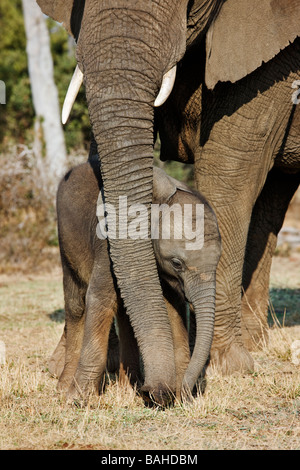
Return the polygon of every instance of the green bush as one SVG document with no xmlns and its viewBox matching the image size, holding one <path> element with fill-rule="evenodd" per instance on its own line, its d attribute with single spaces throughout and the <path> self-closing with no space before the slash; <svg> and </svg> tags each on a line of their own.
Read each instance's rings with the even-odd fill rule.
<svg viewBox="0 0 300 470">
<path fill-rule="evenodd" d="M 21 4 L 21 0 L 1 0 L 0 7 L 0 79 L 4 81 L 6 86 L 6 105 L 0 105 L 0 143 L 6 143 L 12 139 L 23 142 L 28 130 L 32 127 L 34 113 L 31 98 L 30 84 L 27 69 L 26 42 Z"/>
<path fill-rule="evenodd" d="M 34 111 L 27 65 L 26 41 L 21 0 L 1 0 L 0 7 L 0 80 L 4 80 L 6 87 L 6 105 L 0 105 L 0 150 L 12 143 L 21 143 L 30 144 L 33 138 Z M 66 92 L 76 64 L 74 50 L 66 32 L 60 25 L 52 20 L 48 19 L 51 42 L 51 47 L 54 65 L 54 78 L 57 85 L 60 105 L 62 107 Z M 80 148 L 87 147 L 90 139 L 90 127 L 84 91 L 82 88 L 72 111 L 72 117 L 65 127 L 65 138 L 68 151 Z"/>
</svg>

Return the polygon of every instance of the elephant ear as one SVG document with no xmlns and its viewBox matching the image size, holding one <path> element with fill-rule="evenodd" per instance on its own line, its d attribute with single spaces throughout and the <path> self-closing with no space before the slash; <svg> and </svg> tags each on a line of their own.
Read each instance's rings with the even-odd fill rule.
<svg viewBox="0 0 300 470">
<path fill-rule="evenodd" d="M 84 10 L 85 0 L 36 0 L 41 9 L 43 13 L 50 17 L 56 21 L 63 24 L 64 28 L 72 35 L 77 39 L 79 33 L 82 15 Z"/>
<path fill-rule="evenodd" d="M 173 196 L 178 189 L 187 192 L 192 193 L 191 189 L 188 186 L 166 174 L 165 171 L 157 167 L 153 167 L 153 202 L 159 204 L 163 203 L 167 203 L 169 199 Z"/>
<path fill-rule="evenodd" d="M 291 43 L 300 35 L 300 2 L 291 0 L 227 0 L 222 7 L 219 14 L 209 29 L 206 39 L 206 72 L 205 79 L 207 87 L 212 89 L 218 81 L 228 81 L 235 82 L 258 68 L 263 62 L 267 62 Z"/>
</svg>

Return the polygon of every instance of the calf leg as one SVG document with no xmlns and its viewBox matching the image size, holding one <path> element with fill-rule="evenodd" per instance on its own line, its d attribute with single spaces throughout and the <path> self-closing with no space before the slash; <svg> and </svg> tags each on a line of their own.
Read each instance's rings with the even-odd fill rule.
<svg viewBox="0 0 300 470">
<path fill-rule="evenodd" d="M 65 348 L 64 365 L 61 374 L 59 374 L 62 363 L 62 358 L 57 355 L 62 354 L 64 338 L 62 338 L 54 354 L 58 360 L 59 359 L 60 366 L 57 365 L 57 370 L 59 377 L 58 390 L 63 391 L 68 389 L 76 370 L 81 348 L 84 328 L 85 314 L 84 316 L 86 287 L 78 281 L 67 265 L 63 265 L 63 279 L 65 302 L 65 328 L 64 332 L 65 340 Z"/>
<path fill-rule="evenodd" d="M 64 328 L 64 330 L 59 342 L 54 351 L 48 363 L 48 369 L 51 375 L 55 377 L 60 378 L 61 375 L 63 371 L 65 363 L 66 341 L 66 328 Z"/>
<path fill-rule="evenodd" d="M 83 341 L 77 368 L 74 378 L 68 392 L 69 398 L 75 398 L 79 396 L 86 396 L 90 393 L 97 392 L 102 388 L 101 382 L 106 368 L 108 348 L 109 335 L 113 319 L 117 310 L 117 297 L 114 286 L 113 279 L 110 273 L 109 268 L 105 269 L 102 264 L 101 268 L 94 268 L 90 281 L 86 296 L 86 305 L 84 331 Z"/>
</svg>

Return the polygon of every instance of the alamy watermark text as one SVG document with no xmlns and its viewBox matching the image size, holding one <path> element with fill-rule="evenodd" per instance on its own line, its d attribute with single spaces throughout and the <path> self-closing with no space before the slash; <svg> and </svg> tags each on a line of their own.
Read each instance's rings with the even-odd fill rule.
<svg viewBox="0 0 300 470">
<path fill-rule="evenodd" d="M 97 216 L 99 222 L 97 226 L 97 236 L 101 239 L 141 239 L 184 240 L 186 250 L 199 250 L 203 248 L 204 242 L 204 204 L 152 204 L 150 210 L 150 215 L 148 208 L 141 204 L 128 205 L 127 196 L 120 196 L 117 210 L 113 205 L 100 202 L 97 206 Z M 148 223 L 150 219 L 150 229 Z"/>
</svg>

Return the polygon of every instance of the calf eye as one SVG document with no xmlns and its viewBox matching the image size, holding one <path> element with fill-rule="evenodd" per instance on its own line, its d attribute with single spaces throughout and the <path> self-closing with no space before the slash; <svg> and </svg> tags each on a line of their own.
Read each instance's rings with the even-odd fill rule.
<svg viewBox="0 0 300 470">
<path fill-rule="evenodd" d="M 171 263 L 173 267 L 176 271 L 181 271 L 183 270 L 183 266 L 182 262 L 178 259 L 176 258 L 172 258 L 171 261 Z"/>
</svg>

